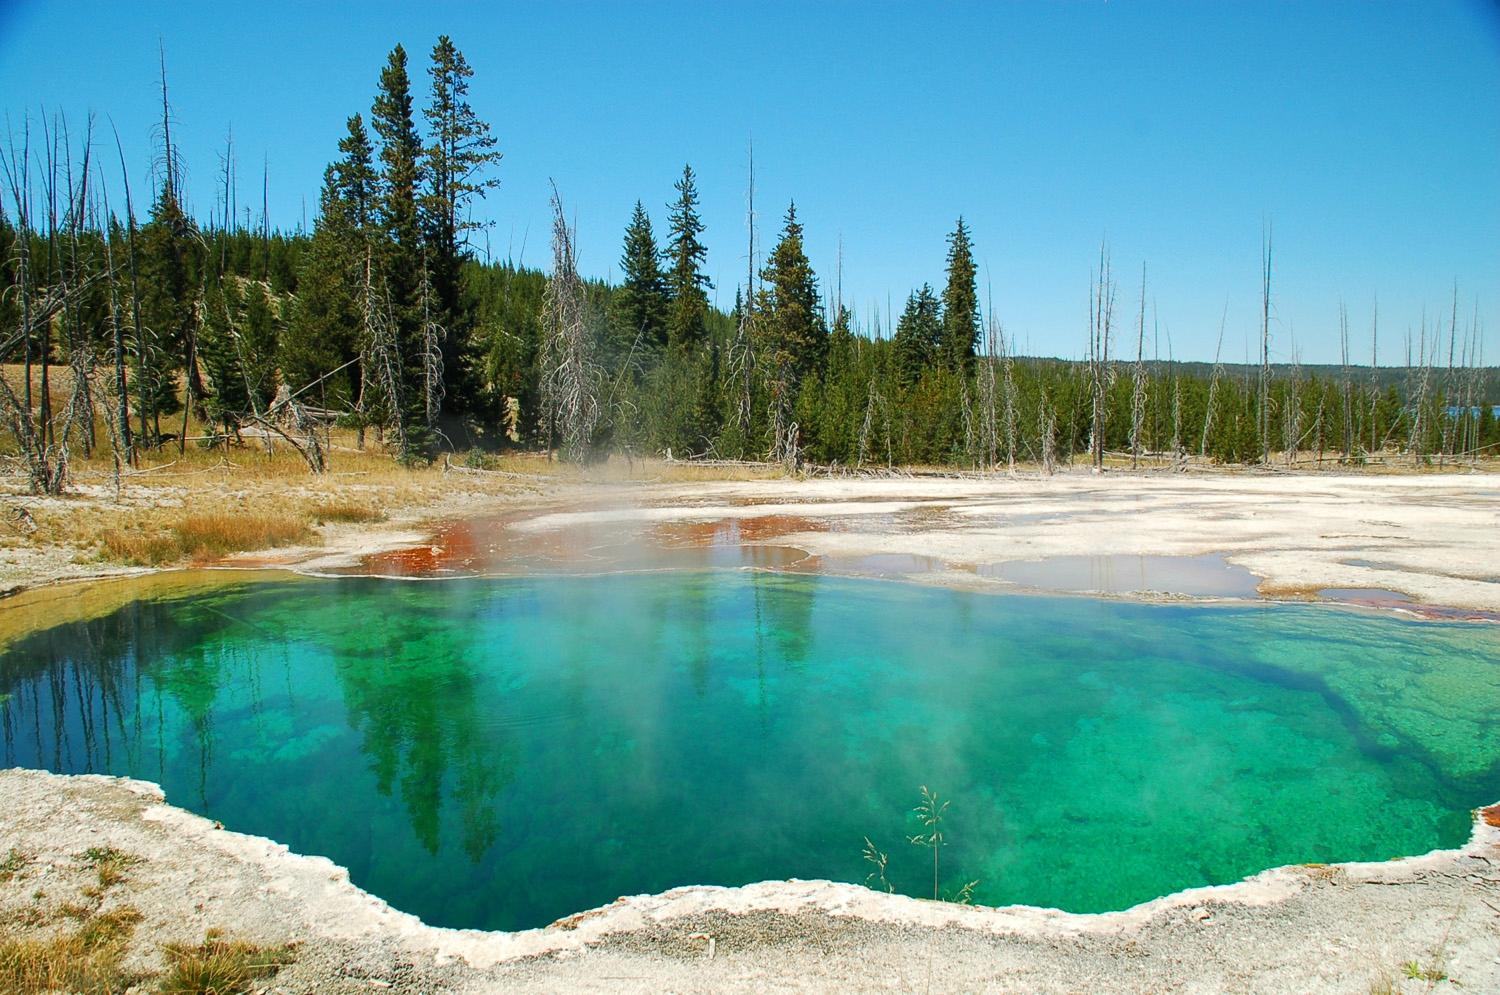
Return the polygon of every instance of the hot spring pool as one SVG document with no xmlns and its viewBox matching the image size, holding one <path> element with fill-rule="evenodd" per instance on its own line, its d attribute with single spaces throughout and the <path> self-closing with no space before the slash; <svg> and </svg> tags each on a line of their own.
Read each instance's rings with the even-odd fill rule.
<svg viewBox="0 0 1500 995">
<path fill-rule="evenodd" d="M 1281 863 L 1387 858 L 1463 843 L 1473 807 L 1500 799 L 1500 627 L 1419 621 L 1323 606 L 1190 606 L 962 592 L 905 584 L 733 570 L 553 578 L 408 582 L 356 579 L 251 582 L 189 596 L 135 602 L 101 619 L 35 632 L 0 652 L 0 718 L 4 765 L 127 775 L 161 783 L 170 802 L 349 867 L 353 882 L 437 926 L 528 928 L 627 895 L 698 883 L 732 885 L 791 876 L 866 883 L 865 838 L 890 857 L 887 878 L 899 892 L 932 895 L 932 852 L 912 845 L 920 785 L 950 801 L 938 876 L 945 895 L 977 878 L 976 902 L 1111 911 L 1190 886 L 1228 882 Z"/>
</svg>

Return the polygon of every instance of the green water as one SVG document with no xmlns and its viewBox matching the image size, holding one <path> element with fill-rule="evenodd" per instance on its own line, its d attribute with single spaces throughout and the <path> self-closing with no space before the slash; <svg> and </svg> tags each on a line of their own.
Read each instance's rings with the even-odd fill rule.
<svg viewBox="0 0 1500 995">
<path fill-rule="evenodd" d="M 1312 606 L 1185 607 L 1067 598 L 980 595 L 899 584 L 744 571 L 414 583 L 361 579 L 256 583 L 177 600 L 135 603 L 108 617 L 34 634 L 0 655 L 4 765 L 125 774 L 162 783 L 171 802 L 349 867 L 355 883 L 434 924 L 507 929 L 532 926 L 627 895 L 694 883 L 737 884 L 791 876 L 865 882 L 864 837 L 886 851 L 897 890 L 931 895 L 931 854 L 909 844 L 921 784 L 951 800 L 940 861 L 943 892 L 975 878 L 981 904 L 1029 903 L 1078 911 L 1114 910 L 1189 886 L 1227 882 L 1279 863 L 1383 858 L 1463 843 L 1474 805 L 1500 800 L 1500 627 L 1426 622 Z"/>
</svg>

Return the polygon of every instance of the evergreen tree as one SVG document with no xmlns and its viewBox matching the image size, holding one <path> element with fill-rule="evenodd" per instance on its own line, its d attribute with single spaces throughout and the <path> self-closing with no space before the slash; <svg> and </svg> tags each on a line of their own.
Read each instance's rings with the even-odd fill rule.
<svg viewBox="0 0 1500 995">
<path fill-rule="evenodd" d="M 667 346 L 667 305 L 666 282 L 660 267 L 660 256 L 650 219 L 641 203 L 637 200 L 631 220 L 625 232 L 621 262 L 623 280 L 615 296 L 615 324 L 617 328 L 616 340 L 621 348 L 616 351 L 627 352 L 639 338 L 642 349 L 659 352 Z"/>
<path fill-rule="evenodd" d="M 456 414 L 471 412 L 477 399 L 476 358 L 471 347 L 472 320 L 461 306 L 460 275 L 469 232 L 481 226 L 468 215 L 473 199 L 498 186 L 498 178 L 484 176 L 484 170 L 502 158 L 488 124 L 479 118 L 466 99 L 473 70 L 448 36 L 442 34 L 431 52 L 431 101 L 424 112 L 432 138 L 426 150 L 427 194 L 423 201 L 430 234 L 429 270 L 437 320 L 448 331 L 443 342 L 444 408 Z"/>
<path fill-rule="evenodd" d="M 706 250 L 700 239 L 704 226 L 698 214 L 698 199 L 694 174 L 690 166 L 685 165 L 682 178 L 674 184 L 679 196 L 671 206 L 669 255 L 670 267 L 667 274 L 667 288 L 670 305 L 667 326 L 667 337 L 671 348 L 690 354 L 702 343 L 707 333 L 708 300 L 705 291 L 713 285 L 700 270 L 706 259 Z"/>
<path fill-rule="evenodd" d="M 251 410 L 245 375 L 239 360 L 239 349 L 230 325 L 229 304 L 221 285 L 206 303 L 204 325 L 200 339 L 200 351 L 211 394 L 205 403 L 205 411 L 209 420 L 222 426 L 225 433 L 237 434 L 243 419 Z"/>
<path fill-rule="evenodd" d="M 253 408 L 263 412 L 268 410 L 279 385 L 276 361 L 280 321 L 277 307 L 264 283 L 251 281 L 242 296 L 227 292 L 232 311 L 238 310 L 239 361 L 244 373 L 248 389 L 253 394 Z"/>
<path fill-rule="evenodd" d="M 961 216 L 948 239 L 947 284 L 943 293 L 943 328 L 942 361 L 952 371 L 966 371 L 972 368 L 980 329 L 980 319 L 976 285 L 976 271 L 969 232 Z"/>
<path fill-rule="evenodd" d="M 377 218 L 383 235 L 381 280 L 394 322 L 398 372 L 394 414 L 403 461 L 429 457 L 434 440 L 433 426 L 428 422 L 425 389 L 425 337 L 423 300 L 428 281 L 417 194 L 423 176 L 422 146 L 413 118 L 406 52 L 397 44 L 380 76 L 378 92 L 372 110 L 372 125 L 381 142 L 378 208 Z"/>
<path fill-rule="evenodd" d="M 370 228 L 377 208 L 378 179 L 373 166 L 374 152 L 361 115 L 356 114 L 347 119 L 345 137 L 338 142 L 338 150 L 343 156 L 334 166 L 333 184 L 337 199 L 341 203 L 347 224 L 356 232 L 363 234 Z M 325 200 L 329 192 L 325 175 Z"/>
<path fill-rule="evenodd" d="M 145 327 L 147 352 L 155 356 L 142 366 L 137 356 L 137 387 L 139 411 L 152 414 L 151 424 L 142 424 L 142 434 L 149 444 L 160 440 L 160 417 L 181 411 L 175 384 L 175 371 L 187 370 L 189 397 L 200 398 L 203 393 L 196 363 L 197 299 L 200 261 L 194 227 L 179 205 L 171 182 L 164 184 L 152 208 L 148 222 L 141 228 L 139 258 L 142 319 Z"/>
<path fill-rule="evenodd" d="M 820 304 L 816 279 L 804 249 L 802 225 L 797 220 L 794 203 L 789 206 L 780 240 L 773 250 L 762 273 L 761 333 L 768 348 L 773 369 L 780 367 L 790 370 L 794 385 L 807 376 L 821 370 L 827 355 L 828 334 Z"/>
<path fill-rule="evenodd" d="M 327 168 L 320 201 L 320 210 L 299 276 L 299 290 L 288 326 L 279 341 L 278 354 L 282 376 L 294 392 L 328 376 L 319 394 L 333 407 L 348 407 L 357 395 L 353 366 L 334 373 L 359 354 L 359 333 L 363 319 L 360 294 L 363 262 L 362 240 L 352 224 L 355 203 L 345 200 L 340 191 L 340 164 Z"/>
<path fill-rule="evenodd" d="M 934 362 L 942 345 L 943 327 L 939 312 L 939 304 L 929 284 L 924 284 L 918 291 L 910 295 L 896 329 L 893 346 L 897 380 L 904 389 L 914 388 Z"/>
</svg>

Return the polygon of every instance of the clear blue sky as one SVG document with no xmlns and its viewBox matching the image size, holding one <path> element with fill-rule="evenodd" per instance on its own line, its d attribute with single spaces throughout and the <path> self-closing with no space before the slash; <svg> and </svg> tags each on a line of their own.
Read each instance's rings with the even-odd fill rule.
<svg viewBox="0 0 1500 995">
<path fill-rule="evenodd" d="M 745 268 L 745 150 L 753 135 L 762 242 L 769 245 L 788 201 L 795 196 L 818 274 L 831 287 L 842 236 L 844 297 L 864 320 L 924 281 L 941 282 L 946 236 L 960 212 L 970 223 L 998 317 L 1028 353 L 1078 356 L 1084 346 L 1089 271 L 1107 238 L 1119 283 L 1121 324 L 1134 326 L 1141 262 L 1149 264 L 1149 292 L 1181 358 L 1210 359 L 1227 302 L 1226 360 L 1242 360 L 1257 328 L 1262 224 L 1275 227 L 1275 355 L 1288 359 L 1293 340 L 1304 362 L 1337 361 L 1337 305 L 1347 300 L 1361 359 L 1367 354 L 1371 302 L 1379 295 L 1384 361 L 1401 361 L 1405 330 L 1449 308 L 1456 279 L 1465 322 L 1477 304 L 1488 329 L 1486 361 L 1500 361 L 1500 18 L 1492 2 L 1343 3 L 796 4 L 760 3 L 180 4 L 0 1 L 0 102 L 12 121 L 43 108 L 112 116 L 140 183 L 152 159 L 159 38 L 163 45 L 193 209 L 212 210 L 218 153 L 232 125 L 242 177 L 240 203 L 258 202 L 261 157 L 269 159 L 272 224 L 294 228 L 309 210 L 348 113 L 367 111 L 386 52 L 399 40 L 412 53 L 414 82 L 425 86 L 426 53 L 439 33 L 449 33 L 477 71 L 471 100 L 501 141 L 500 187 L 480 210 L 493 221 L 491 251 L 546 261 L 548 178 L 555 179 L 578 226 L 582 269 L 600 277 L 617 271 L 622 228 L 639 197 L 662 232 L 672 182 L 686 161 L 698 171 L 718 302 L 727 307 Z"/>
</svg>

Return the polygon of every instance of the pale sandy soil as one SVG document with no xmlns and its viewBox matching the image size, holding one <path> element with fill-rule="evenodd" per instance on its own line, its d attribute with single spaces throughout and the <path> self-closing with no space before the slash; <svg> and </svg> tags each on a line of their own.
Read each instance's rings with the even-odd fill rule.
<svg viewBox="0 0 1500 995">
<path fill-rule="evenodd" d="M 1383 864 L 1271 870 L 1244 884 L 1177 895 L 1122 913 L 1084 917 L 1033 909 L 987 910 L 938 905 L 827 882 L 771 882 L 739 889 L 695 888 L 626 900 L 542 930 L 499 935 L 433 929 L 359 891 L 328 861 L 291 855 L 274 843 L 229 832 L 161 803 L 153 788 L 135 783 L 17 771 L 0 773 L 0 853 L 13 845 L 36 857 L 30 868 L 0 892 L 7 905 L 29 900 L 37 873 L 65 883 L 73 854 L 103 841 L 147 858 L 131 875 L 129 898 L 147 916 L 142 938 L 197 940 L 208 926 L 223 925 L 265 942 L 303 941 L 299 962 L 271 982 L 283 991 L 505 991 L 956 990 L 1090 992 L 1257 992 L 1500 991 L 1500 829 L 1479 823 L 1467 848 Z M 1421 604 L 1500 612 L 1500 477 L 1492 475 L 1070 475 L 1048 478 L 797 480 L 636 484 L 555 482 L 522 495 L 479 486 L 406 504 L 382 524 L 328 528 L 322 547 L 243 557 L 245 566 L 283 565 L 310 572 L 359 568 L 370 554 L 394 547 L 443 551 L 423 521 L 505 513 L 481 529 L 495 549 L 620 529 L 644 545 L 683 535 L 796 547 L 814 568 L 1001 590 L 1008 584 L 986 571 L 998 564 L 1060 556 L 1223 556 L 1255 575 L 1265 596 L 1305 596 L 1329 587 L 1398 591 Z M 1113 593 L 1154 596 L 1196 595 L 1190 570 L 1147 591 L 1115 584 Z M 28 585 L 61 578 L 70 571 L 40 553 L 23 563 Z M 1408 962 L 1452 980 L 1405 978 Z M 505 572 L 486 562 L 476 572 Z"/>
<path fill-rule="evenodd" d="M 1202 476 L 1071 473 L 1048 478 L 795 480 L 712 483 L 642 487 L 595 496 L 596 506 L 538 514 L 508 527 L 521 532 L 566 532 L 609 523 L 655 527 L 676 522 L 791 521 L 784 529 L 762 529 L 757 542 L 792 546 L 859 573 L 859 558 L 902 556 L 906 561 L 874 560 L 874 571 L 963 586 L 1011 586 L 983 571 L 998 563 L 1081 555 L 1100 557 L 1225 555 L 1226 561 L 1254 573 L 1264 596 L 1307 595 L 1328 587 L 1396 591 L 1427 605 L 1500 611 L 1500 476 L 1242 475 Z M 1114 579 L 1114 593 L 1197 594 L 1186 570 L 1179 586 L 1140 591 Z"/>
</svg>

